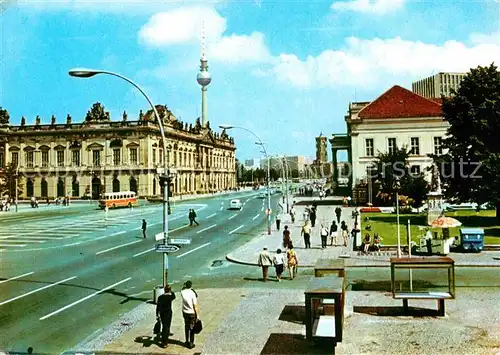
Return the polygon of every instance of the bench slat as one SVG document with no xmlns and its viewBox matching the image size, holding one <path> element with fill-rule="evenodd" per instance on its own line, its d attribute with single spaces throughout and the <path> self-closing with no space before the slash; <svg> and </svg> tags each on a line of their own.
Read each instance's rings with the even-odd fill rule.
<svg viewBox="0 0 500 355">
<path fill-rule="evenodd" d="M 452 295 L 447 292 L 398 292 L 396 293 L 395 293 L 393 298 L 398 299 L 452 299 Z"/>
</svg>

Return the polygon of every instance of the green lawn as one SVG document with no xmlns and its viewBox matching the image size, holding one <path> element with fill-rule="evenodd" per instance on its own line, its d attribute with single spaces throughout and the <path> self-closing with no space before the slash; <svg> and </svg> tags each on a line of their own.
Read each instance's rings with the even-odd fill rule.
<svg viewBox="0 0 500 355">
<path fill-rule="evenodd" d="M 478 212 L 467 210 L 469 211 L 448 212 L 444 215 L 455 218 L 461 222 L 463 226 L 450 229 L 450 236 L 458 236 L 460 228 L 468 227 L 483 228 L 485 231 L 485 244 L 500 244 L 500 225 L 496 225 L 495 210 L 485 210 Z M 382 245 L 397 245 L 397 214 L 371 213 L 362 213 L 361 215 L 363 228 L 362 235 L 366 233 L 365 227 L 369 224 L 371 227 L 370 235 L 376 232 L 382 237 Z M 424 234 L 425 230 L 418 227 L 427 227 L 427 214 L 422 213 L 420 214 L 400 214 L 400 225 L 401 241 L 402 245 L 407 245 L 406 227 L 410 219 L 411 233 L 412 241 L 416 242 L 418 237 Z M 440 232 L 439 228 L 430 230 Z M 365 217 L 369 218 L 368 222 L 364 221 Z"/>
</svg>

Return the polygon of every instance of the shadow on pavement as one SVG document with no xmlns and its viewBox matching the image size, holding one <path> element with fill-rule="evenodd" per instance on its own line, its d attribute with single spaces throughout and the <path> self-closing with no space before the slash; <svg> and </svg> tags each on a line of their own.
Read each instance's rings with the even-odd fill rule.
<svg viewBox="0 0 500 355">
<path fill-rule="evenodd" d="M 408 307 L 408 312 L 405 313 L 403 307 L 393 306 L 386 306 L 382 307 L 376 306 L 353 306 L 353 313 L 361 313 L 376 316 L 386 316 L 390 317 L 399 316 L 425 317 L 439 317 L 439 314 L 437 310 L 415 307 Z"/>
<path fill-rule="evenodd" d="M 315 344 L 306 340 L 304 335 L 298 334 L 288 334 L 272 333 L 269 337 L 265 345 L 260 354 L 262 355 L 301 354 L 325 354 L 331 355 L 333 352 L 333 344 Z"/>
<path fill-rule="evenodd" d="M 301 325 L 304 324 L 305 316 L 305 306 L 303 305 L 286 305 L 283 309 L 283 310 L 279 317 L 279 320 Z"/>
</svg>

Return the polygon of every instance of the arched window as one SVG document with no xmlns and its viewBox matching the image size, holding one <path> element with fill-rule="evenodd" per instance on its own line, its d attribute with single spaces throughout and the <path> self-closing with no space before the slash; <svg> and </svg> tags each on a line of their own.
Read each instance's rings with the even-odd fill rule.
<svg viewBox="0 0 500 355">
<path fill-rule="evenodd" d="M 66 195 L 65 192 L 65 186 L 64 182 L 62 178 L 60 178 L 58 179 L 57 188 L 57 196 L 60 197 L 64 197 Z"/>
<path fill-rule="evenodd" d="M 48 197 L 48 184 L 45 178 L 42 178 L 41 183 L 41 197 L 46 198 Z"/>
<path fill-rule="evenodd" d="M 31 178 L 28 178 L 26 182 L 26 191 L 27 197 L 30 197 L 34 196 L 34 192 L 33 181 Z"/>
<path fill-rule="evenodd" d="M 79 195 L 79 182 L 75 176 L 72 181 L 72 196 L 74 197 L 78 197 Z"/>
<path fill-rule="evenodd" d="M 128 190 L 135 192 L 137 195 L 137 182 L 136 178 L 132 176 L 130 179 L 130 189 Z"/>
<path fill-rule="evenodd" d="M 120 190 L 120 182 L 116 176 L 113 180 L 112 184 L 113 186 L 113 192 L 119 192 Z"/>
</svg>

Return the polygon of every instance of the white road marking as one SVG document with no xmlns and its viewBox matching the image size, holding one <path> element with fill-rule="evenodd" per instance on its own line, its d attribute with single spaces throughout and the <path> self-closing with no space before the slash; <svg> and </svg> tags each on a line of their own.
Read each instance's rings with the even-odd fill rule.
<svg viewBox="0 0 500 355">
<path fill-rule="evenodd" d="M 48 241 L 46 240 L 29 240 L 26 238 L 18 238 L 14 239 L 8 239 L 3 241 L 5 242 L 22 243 L 44 243 Z"/>
<path fill-rule="evenodd" d="M 28 236 L 26 237 L 22 237 L 22 239 L 33 239 L 50 240 L 59 240 L 64 238 L 52 237 L 40 237 L 32 236 Z M 15 235 L 12 235 L 8 236 L 4 236 L 0 237 L 0 239 L 4 239 L 15 238 L 17 237 Z"/>
<path fill-rule="evenodd" d="M 231 234 L 232 234 L 240 229 L 244 227 L 244 225 L 242 225 L 238 227 L 230 232 L 228 233 Z"/>
<path fill-rule="evenodd" d="M 261 210 L 262 212 L 264 209 L 264 207 L 262 207 Z"/>
<path fill-rule="evenodd" d="M 32 274 L 35 272 L 28 272 L 30 273 L 25 273 L 25 274 L 14 277 L 4 280 L 0 281 L 0 284 L 5 283 L 9 281 L 21 278 L 25 276 L 27 276 Z"/>
<path fill-rule="evenodd" d="M 109 235 L 110 236 L 114 236 L 124 234 L 127 232 L 125 231 L 119 231 L 121 232 L 117 232 L 113 234 Z"/>
<path fill-rule="evenodd" d="M 208 227 L 201 230 L 196 233 L 197 234 L 199 234 L 203 232 L 216 226 L 218 225 L 216 224 L 213 225 Z"/>
<path fill-rule="evenodd" d="M 135 241 L 127 243 L 110 248 L 102 251 L 97 252 L 96 255 L 99 255 L 107 252 L 110 251 L 126 246 L 141 242 L 142 242 L 142 240 L 139 240 Z"/>
<path fill-rule="evenodd" d="M 206 246 L 210 244 L 211 244 L 211 242 L 207 242 L 209 243 L 206 243 L 189 251 L 178 256 L 176 257 L 179 258 L 189 254 Z"/>
<path fill-rule="evenodd" d="M 0 242 L 0 247 L 4 247 L 8 246 L 13 247 L 24 247 L 27 245 L 25 244 L 1 244 Z"/>
<path fill-rule="evenodd" d="M 257 214 L 257 215 L 253 217 L 253 220 L 257 219 L 259 216 L 259 214 Z"/>
<path fill-rule="evenodd" d="M 108 290 L 118 285 L 128 281 L 132 278 L 130 277 L 107 287 L 83 298 L 70 304 L 59 309 L 40 318 L 39 319 L 39 320 L 43 320 L 48 318 L 61 312 L 69 308 L 86 300 L 98 294 Z"/>
<path fill-rule="evenodd" d="M 214 213 L 206 217 L 207 219 L 212 217 L 216 215 L 216 213 Z"/>
<path fill-rule="evenodd" d="M 47 285 L 29 292 L 25 294 L 20 295 L 5 301 L 1 302 L 0 305 L 3 305 L 9 303 L 13 301 L 27 296 L 40 291 L 57 285 L 62 283 L 76 278 L 78 276 L 74 276 L 57 282 L 52 284 Z"/>
<path fill-rule="evenodd" d="M 228 218 L 228 220 L 235 218 L 237 215 L 238 214 L 234 214 L 234 215 Z"/>
<path fill-rule="evenodd" d="M 169 232 L 174 232 L 181 229 L 185 228 L 190 225 L 185 225 L 183 226 L 182 226 L 172 230 L 169 230 Z"/>
<path fill-rule="evenodd" d="M 155 250 L 155 248 L 152 248 L 147 250 L 133 255 L 133 257 L 136 257 L 147 253 L 151 251 Z"/>
</svg>

